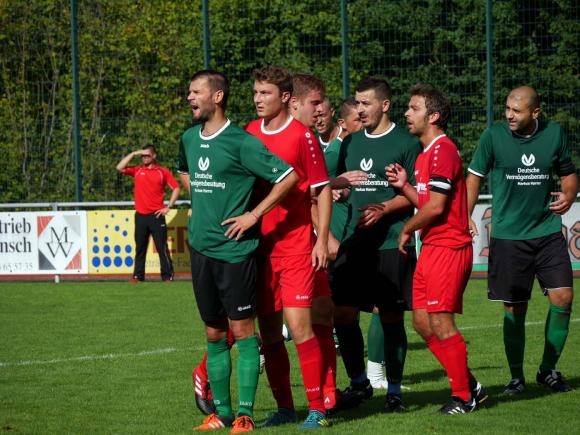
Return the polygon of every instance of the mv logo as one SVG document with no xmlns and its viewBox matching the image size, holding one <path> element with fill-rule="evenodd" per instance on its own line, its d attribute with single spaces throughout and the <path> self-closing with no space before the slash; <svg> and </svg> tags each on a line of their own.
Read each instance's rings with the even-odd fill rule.
<svg viewBox="0 0 580 435">
<path fill-rule="evenodd" d="M 535 156 L 532 154 L 529 155 L 529 157 L 524 154 L 523 153 L 521 160 L 524 166 L 532 166 L 535 162 Z"/>
<path fill-rule="evenodd" d="M 363 158 L 360 163 L 360 168 L 364 171 L 368 171 L 372 168 L 373 164 L 373 159 L 371 158 L 370 157 L 368 161 L 364 158 Z"/>
<path fill-rule="evenodd" d="M 201 171 L 205 171 L 209 168 L 210 162 L 208 157 L 205 158 L 205 159 L 202 157 L 200 157 L 198 161 L 198 166 Z"/>
<path fill-rule="evenodd" d="M 46 245 L 54 259 L 57 256 L 59 249 L 65 257 L 69 257 L 68 256 L 73 246 L 73 242 L 69 242 L 68 230 L 68 226 L 62 229 L 59 235 L 55 229 L 56 228 L 50 228 L 50 241 L 46 243 Z"/>
</svg>

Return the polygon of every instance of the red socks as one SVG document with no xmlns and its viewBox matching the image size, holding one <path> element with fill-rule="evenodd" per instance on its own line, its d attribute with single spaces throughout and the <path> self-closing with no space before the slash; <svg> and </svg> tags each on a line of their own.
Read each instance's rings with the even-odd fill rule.
<svg viewBox="0 0 580 435">
<path fill-rule="evenodd" d="M 290 363 L 284 341 L 262 346 L 265 362 L 265 367 L 268 380 L 274 397 L 277 403 L 278 408 L 294 410 L 294 407 L 290 382 Z"/>
<path fill-rule="evenodd" d="M 458 397 L 467 402 L 471 397 L 469 385 L 469 371 L 467 361 L 467 352 L 465 342 L 461 333 L 457 334 L 444 340 L 439 341 L 440 347 L 440 353 L 438 359 L 443 363 L 449 378 L 450 383 L 453 396 Z M 438 354 L 432 351 L 437 358 Z M 428 347 L 431 349 L 431 345 Z"/>
<path fill-rule="evenodd" d="M 313 331 L 319 343 L 322 354 L 323 372 L 323 389 L 324 405 L 326 409 L 334 408 L 336 405 L 336 368 L 337 364 L 336 359 L 336 349 L 332 331 L 332 328 L 328 326 L 315 324 L 313 327 Z"/>
<path fill-rule="evenodd" d="M 300 344 L 296 344 L 296 347 L 301 367 L 302 375 L 310 410 L 316 410 L 325 413 L 323 394 L 322 388 L 323 380 L 323 359 L 320 345 L 316 336 Z"/>
</svg>

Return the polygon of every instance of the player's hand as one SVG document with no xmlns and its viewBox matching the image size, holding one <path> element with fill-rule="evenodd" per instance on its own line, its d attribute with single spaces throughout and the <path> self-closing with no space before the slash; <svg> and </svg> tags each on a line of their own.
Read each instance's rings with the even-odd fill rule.
<svg viewBox="0 0 580 435">
<path fill-rule="evenodd" d="M 329 234 L 328 247 L 328 259 L 332 261 L 336 259 L 338 251 L 340 246 L 340 242 L 331 234 Z"/>
<path fill-rule="evenodd" d="M 340 201 L 342 197 L 342 189 L 333 189 L 332 192 L 332 196 L 333 202 L 340 202 Z"/>
<path fill-rule="evenodd" d="M 137 150 L 132 152 L 133 156 L 142 156 L 140 155 L 144 154 L 145 150 L 141 149 Z"/>
<path fill-rule="evenodd" d="M 571 207 L 574 201 L 567 198 L 566 194 L 562 192 L 551 192 L 552 197 L 553 196 L 558 198 L 550 203 L 549 207 L 552 212 L 556 214 L 561 215 L 565 214 Z"/>
<path fill-rule="evenodd" d="M 346 180 L 349 186 L 355 186 L 359 185 L 368 180 L 368 175 L 366 172 L 358 170 L 354 170 L 352 171 L 348 171 L 341 174 L 337 177 Z"/>
<path fill-rule="evenodd" d="M 475 223 L 471 217 L 469 217 L 468 222 L 470 236 L 473 238 L 479 235 L 476 224 Z"/>
<path fill-rule="evenodd" d="M 165 216 L 169 213 L 170 209 L 169 207 L 165 207 L 161 209 L 154 212 L 154 214 L 156 218 L 160 218 L 161 216 Z"/>
<path fill-rule="evenodd" d="M 359 219 L 357 226 L 364 229 L 369 228 L 376 224 L 386 213 L 386 208 L 384 204 L 379 203 L 377 204 L 369 204 L 359 209 L 360 212 Z"/>
<path fill-rule="evenodd" d="M 404 229 L 403 230 L 400 234 L 398 240 L 398 248 L 401 253 L 406 256 L 408 253 L 405 248 L 407 244 L 410 240 L 412 236 L 413 235 Z"/>
<path fill-rule="evenodd" d="M 246 231 L 258 222 L 257 216 L 249 212 L 247 212 L 242 215 L 235 217 L 227 219 L 221 223 L 222 226 L 226 225 L 231 224 L 231 225 L 224 234 L 229 240 L 235 237 L 235 240 L 240 240 L 244 235 Z"/>
<path fill-rule="evenodd" d="M 316 271 L 327 268 L 329 259 L 328 248 L 327 244 L 320 241 L 318 238 L 317 241 L 312 252 L 312 265 Z"/>
<path fill-rule="evenodd" d="M 394 187 L 400 189 L 406 184 L 408 180 L 408 176 L 405 169 L 398 163 L 388 165 L 385 169 L 385 172 L 388 179 L 389 184 Z"/>
</svg>

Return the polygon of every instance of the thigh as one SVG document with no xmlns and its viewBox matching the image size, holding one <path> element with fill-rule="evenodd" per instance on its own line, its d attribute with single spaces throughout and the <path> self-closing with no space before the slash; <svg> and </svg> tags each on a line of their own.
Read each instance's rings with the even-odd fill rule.
<svg viewBox="0 0 580 435">
<path fill-rule="evenodd" d="M 156 247 L 159 252 L 161 252 L 161 248 L 167 243 L 167 229 L 165 216 L 161 216 L 158 218 L 152 215 L 149 223 L 149 230 L 152 236 Z"/>
<path fill-rule="evenodd" d="M 224 318 L 226 315 L 214 278 L 212 259 L 192 249 L 191 250 L 191 271 L 194 294 L 201 317 L 207 323 L 216 322 Z"/>
<path fill-rule="evenodd" d="M 381 312 L 399 312 L 411 310 L 413 306 L 412 303 L 413 275 L 416 268 L 417 261 L 414 247 L 406 247 L 407 256 L 403 254 L 397 249 L 391 249 L 380 251 L 375 276 L 375 281 L 372 285 L 375 295 L 375 303 Z"/>
<path fill-rule="evenodd" d="M 535 268 L 537 277 L 541 287 L 545 292 L 550 289 L 569 288 L 573 288 L 573 274 L 565 238 L 561 232 L 538 239 L 537 241 L 538 245 L 535 260 Z"/>
<path fill-rule="evenodd" d="M 311 307 L 314 296 L 314 288 L 316 271 L 312 265 L 311 255 L 295 255 L 280 258 L 279 282 L 283 307 Z"/>
<path fill-rule="evenodd" d="M 508 303 L 526 302 L 530 299 L 534 276 L 534 261 L 535 253 L 529 242 L 524 240 L 510 240 L 491 238 L 490 242 L 489 259 L 488 284 L 488 298 L 491 300 L 502 301 Z"/>
</svg>

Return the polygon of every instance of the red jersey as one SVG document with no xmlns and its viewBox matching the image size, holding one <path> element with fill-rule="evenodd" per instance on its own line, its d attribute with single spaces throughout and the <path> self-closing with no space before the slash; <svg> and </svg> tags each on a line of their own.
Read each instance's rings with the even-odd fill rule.
<svg viewBox="0 0 580 435">
<path fill-rule="evenodd" d="M 439 135 L 419 155 L 415 163 L 415 175 L 419 209 L 428 202 L 431 190 L 447 195 L 449 199 L 443 214 L 432 223 L 421 230 L 421 241 L 425 244 L 455 248 L 471 244 L 472 240 L 469 233 L 467 205 L 467 196 L 461 158 L 455 145 L 446 135 Z"/>
<path fill-rule="evenodd" d="M 165 186 L 168 185 L 174 190 L 178 185 L 173 175 L 167 168 L 155 164 L 150 168 L 143 166 L 133 166 L 125 168 L 122 172 L 125 175 L 135 177 L 134 197 L 135 199 L 135 210 L 141 214 L 151 214 L 165 207 L 163 203 L 165 192 Z"/>
<path fill-rule="evenodd" d="M 268 131 L 264 129 L 262 118 L 251 122 L 246 127 L 247 131 L 260 139 L 266 146 L 268 150 L 292 166 L 301 179 L 277 206 L 263 216 L 261 226 L 262 241 L 260 249 L 272 256 L 283 256 L 305 254 L 311 253 L 315 243 L 311 214 L 311 201 L 310 188 L 328 184 L 329 180 L 322 150 L 314 133 L 293 117 L 289 117 L 288 123 L 276 131 Z"/>
</svg>

